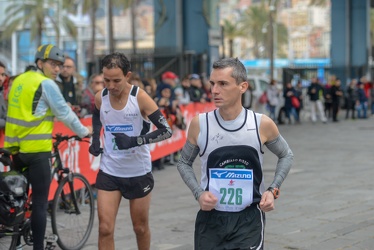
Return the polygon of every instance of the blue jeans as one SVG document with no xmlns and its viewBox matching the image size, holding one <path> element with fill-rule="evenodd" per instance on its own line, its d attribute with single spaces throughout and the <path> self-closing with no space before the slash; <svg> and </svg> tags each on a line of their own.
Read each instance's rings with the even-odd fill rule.
<svg viewBox="0 0 374 250">
<path fill-rule="evenodd" d="M 275 112 L 276 106 L 270 105 L 269 103 L 268 107 L 269 111 L 269 116 L 274 122 L 276 118 Z"/>
<path fill-rule="evenodd" d="M 299 121 L 299 118 L 295 108 L 293 107 L 289 107 L 287 108 L 286 109 L 286 116 L 290 122 L 291 120 L 291 114 L 294 117 L 295 121 Z"/>
<path fill-rule="evenodd" d="M 367 118 L 367 106 L 368 106 L 367 102 L 360 102 L 360 105 L 356 107 L 357 111 L 357 114 L 358 118 Z M 361 111 L 363 111 L 363 116 L 361 116 Z"/>
</svg>

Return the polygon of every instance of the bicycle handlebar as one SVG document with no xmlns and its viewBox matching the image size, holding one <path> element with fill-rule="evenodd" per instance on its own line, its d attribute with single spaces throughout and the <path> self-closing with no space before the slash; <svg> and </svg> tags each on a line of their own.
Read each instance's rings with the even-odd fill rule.
<svg viewBox="0 0 374 250">
<path fill-rule="evenodd" d="M 64 141 L 69 141 L 70 139 L 74 139 L 79 141 L 88 142 L 90 141 L 86 140 L 83 140 L 92 136 L 88 135 L 82 138 L 77 135 L 62 135 L 61 133 L 57 133 L 51 138 L 55 140 L 54 144 L 53 142 L 54 147 L 58 147 L 59 144 Z"/>
</svg>

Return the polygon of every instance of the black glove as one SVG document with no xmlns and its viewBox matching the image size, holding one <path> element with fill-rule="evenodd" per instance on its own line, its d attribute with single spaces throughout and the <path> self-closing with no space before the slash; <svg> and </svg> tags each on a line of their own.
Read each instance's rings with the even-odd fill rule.
<svg viewBox="0 0 374 250">
<path fill-rule="evenodd" d="M 117 144 L 118 149 L 122 150 L 124 149 L 128 149 L 137 146 L 139 146 L 137 142 L 137 137 L 131 136 L 127 136 L 126 134 L 122 133 L 112 133 L 112 134 L 115 138 L 116 146 Z"/>
<path fill-rule="evenodd" d="M 103 151 L 102 147 L 101 149 L 100 146 L 100 140 L 95 140 L 95 138 L 92 142 L 92 143 L 89 148 L 89 153 L 95 156 L 95 157 L 100 155 Z"/>
</svg>

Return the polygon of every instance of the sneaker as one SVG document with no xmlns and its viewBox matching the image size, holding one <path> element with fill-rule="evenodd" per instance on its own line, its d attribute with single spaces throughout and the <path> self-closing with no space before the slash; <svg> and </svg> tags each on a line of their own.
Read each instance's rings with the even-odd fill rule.
<svg viewBox="0 0 374 250">
<path fill-rule="evenodd" d="M 16 245 L 16 250 L 23 250 L 22 245 L 18 245 L 17 247 Z"/>
<path fill-rule="evenodd" d="M 54 250 L 56 246 L 55 242 L 56 243 L 58 239 L 58 236 L 54 234 L 52 234 L 50 235 L 45 237 L 46 243 L 46 245 L 45 250 Z"/>
</svg>

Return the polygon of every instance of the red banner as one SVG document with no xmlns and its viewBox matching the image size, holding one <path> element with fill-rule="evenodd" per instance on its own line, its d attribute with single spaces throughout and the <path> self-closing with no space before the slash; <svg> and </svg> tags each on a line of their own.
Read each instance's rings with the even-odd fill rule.
<svg viewBox="0 0 374 250">
<path fill-rule="evenodd" d="M 96 179 L 96 173 L 98 172 L 100 164 L 100 157 L 95 157 L 88 153 L 88 149 L 90 144 L 85 142 L 71 141 L 70 142 L 61 144 L 60 151 L 61 158 L 65 167 L 68 167 L 75 172 L 83 174 L 91 184 L 94 184 Z M 156 160 L 178 151 L 184 146 L 186 139 L 186 133 L 188 130 L 188 126 L 190 122 L 195 115 L 213 110 L 216 107 L 211 103 L 200 104 L 202 103 L 193 103 L 181 107 L 185 121 L 187 125 L 187 129 L 183 131 L 174 126 L 173 129 L 173 136 L 166 140 L 149 145 L 151 152 L 152 160 Z M 73 135 L 73 132 L 61 122 L 55 122 L 53 134 L 60 133 L 64 135 Z M 56 181 L 52 181 L 50 192 L 50 199 L 53 199 L 53 195 L 57 186 Z M 80 121 L 85 125 L 91 125 L 91 118 L 85 118 Z M 3 147 L 4 133 L 0 131 L 0 147 Z M 8 171 L 8 168 L 1 165 L 0 162 L 0 171 Z"/>
</svg>

